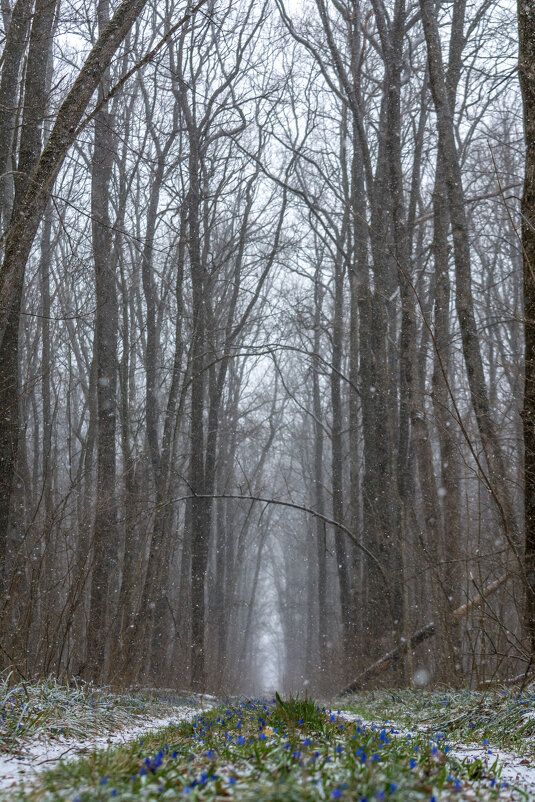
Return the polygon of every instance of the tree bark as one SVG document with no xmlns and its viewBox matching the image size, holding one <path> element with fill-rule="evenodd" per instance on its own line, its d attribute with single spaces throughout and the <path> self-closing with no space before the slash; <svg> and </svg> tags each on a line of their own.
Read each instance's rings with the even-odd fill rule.
<svg viewBox="0 0 535 802">
<path fill-rule="evenodd" d="M 525 568 L 528 584 L 526 604 L 526 626 L 530 640 L 531 654 L 535 657 L 535 4 L 534 0 L 518 0 L 519 42 L 519 75 L 524 107 L 524 132 L 526 147 L 524 188 L 522 202 L 522 241 L 524 272 L 525 378 L 524 404 L 523 408 L 525 497 Z"/>
<path fill-rule="evenodd" d="M 17 411 L 18 397 L 18 327 L 25 271 L 31 248 L 47 204 L 50 190 L 65 158 L 66 152 L 75 140 L 82 117 L 112 57 L 146 4 L 147 0 L 124 0 L 91 51 L 57 115 L 55 124 L 45 147 L 34 154 L 35 167 L 29 177 L 27 188 L 4 236 L 5 247 L 0 272 L 0 563 L 4 566 L 10 502 L 17 449 L 19 424 Z"/>
<path fill-rule="evenodd" d="M 14 205 L 11 218 L 12 222 L 20 218 L 24 205 L 24 200 L 41 152 L 43 125 L 47 105 L 48 75 L 47 63 L 51 53 L 50 40 L 52 35 L 55 15 L 55 3 L 48 0 L 38 0 L 33 18 L 28 49 L 22 120 L 16 172 Z M 0 317 L 4 311 L 4 330 L 6 341 L 0 348 L 0 555 L 0 561 L 4 566 L 13 479 L 16 463 L 20 437 L 19 386 L 19 315 L 23 290 L 23 274 L 19 273 L 15 278 L 13 298 L 14 303 L 10 309 L 0 306 Z M 0 270 L 0 305 L 2 301 L 1 288 L 5 270 Z M 4 568 L 4 592 L 7 579 Z M 11 125 L 6 118 L 5 126 Z M 3 264 L 7 257 L 7 247 Z"/>
<path fill-rule="evenodd" d="M 97 371 L 97 487 L 93 542 L 93 553 L 87 640 L 87 660 L 86 676 L 95 683 L 104 678 L 107 640 L 107 620 L 110 592 L 110 579 L 117 574 L 119 545 L 117 527 L 116 478 L 116 413 L 118 312 L 115 267 L 112 250 L 112 229 L 109 208 L 115 144 L 112 130 L 113 120 L 108 107 L 104 106 L 95 117 L 91 197 L 93 259 L 95 268 L 96 310 L 94 341 Z M 97 13 L 100 34 L 105 29 L 109 18 L 109 0 L 99 0 Z M 97 100 L 102 101 L 109 89 L 109 74 L 103 73 Z"/>
<path fill-rule="evenodd" d="M 455 140 L 453 111 L 448 90 L 448 77 L 444 69 L 436 10 L 431 0 L 419 0 L 427 47 L 430 82 L 437 119 L 439 137 L 453 238 L 456 284 L 456 308 L 461 332 L 462 346 L 470 393 L 471 402 L 489 471 L 489 485 L 499 506 L 507 534 L 518 546 L 520 529 L 509 489 L 506 465 L 491 412 L 475 315 L 472 288 L 470 243 L 460 162 Z"/>
<path fill-rule="evenodd" d="M 316 270 L 314 286 L 315 311 L 314 316 L 314 354 L 313 377 L 314 446 L 314 508 L 323 516 L 325 507 L 324 500 L 323 471 L 324 434 L 322 422 L 323 416 L 320 389 L 320 372 L 321 364 L 319 356 L 320 351 L 323 297 L 322 274 L 319 264 Z M 325 522 L 318 516 L 315 521 L 315 531 L 317 558 L 318 632 L 319 667 L 322 673 L 326 668 L 328 652 L 327 648 L 328 630 L 327 605 L 327 550 Z"/>
</svg>

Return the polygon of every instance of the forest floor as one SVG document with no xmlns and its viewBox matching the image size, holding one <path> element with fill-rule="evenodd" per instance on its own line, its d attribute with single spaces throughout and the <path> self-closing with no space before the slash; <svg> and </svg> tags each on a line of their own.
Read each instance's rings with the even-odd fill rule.
<svg viewBox="0 0 535 802">
<path fill-rule="evenodd" d="M 0 686 L 0 799 L 24 802 L 130 800 L 192 799 L 207 800 L 366 800 L 504 800 L 535 799 L 535 693 L 529 690 L 521 694 L 510 690 L 433 692 L 415 691 L 376 692 L 358 695 L 326 705 L 306 699 L 241 700 L 223 704 L 201 697 L 118 695 L 85 687 L 67 687 L 52 682 L 14 687 Z"/>
</svg>

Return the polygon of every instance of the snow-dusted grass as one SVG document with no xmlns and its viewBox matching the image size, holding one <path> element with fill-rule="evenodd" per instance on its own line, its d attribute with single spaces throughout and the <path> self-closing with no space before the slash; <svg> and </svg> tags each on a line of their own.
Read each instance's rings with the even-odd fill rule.
<svg viewBox="0 0 535 802">
<path fill-rule="evenodd" d="M 150 731 L 159 730 L 185 718 L 191 718 L 196 712 L 196 708 L 183 706 L 169 710 L 166 718 L 144 718 L 143 723 L 111 731 L 104 735 L 87 739 L 67 738 L 60 736 L 54 739 L 36 736 L 25 740 L 18 755 L 8 754 L 0 755 L 0 798 L 13 798 L 15 786 L 22 785 L 27 788 L 37 782 L 40 774 L 63 761 L 71 761 L 95 752 L 108 749 L 114 745 L 128 743 Z"/>
<path fill-rule="evenodd" d="M 24 802 L 100 802 L 113 799 L 127 800 L 192 799 L 280 800 L 284 802 L 341 799 L 371 802 L 376 799 L 415 802 L 535 798 L 535 769 L 532 765 L 532 693 L 516 695 L 510 691 L 427 693 L 421 691 L 383 692 L 358 695 L 336 710 L 306 699 L 246 701 L 205 710 L 177 706 L 177 698 L 156 699 L 69 688 L 50 683 L 22 691 L 41 705 L 43 715 L 36 721 L 28 706 L 22 735 L 14 725 L 25 704 L 10 691 L 11 718 L 6 717 L 9 741 L 24 758 L 14 766 L 14 757 L 5 753 L 0 762 L 0 770 L 23 768 L 19 787 L 0 786 L 0 799 Z M 82 725 L 86 713 L 91 721 Z"/>
<path fill-rule="evenodd" d="M 0 678 L 0 754 L 18 754 L 24 751 L 25 744 L 37 736 L 48 740 L 67 738 L 86 739 L 124 728 L 143 721 L 150 717 L 163 717 L 168 715 L 170 707 L 191 703 L 191 699 L 186 700 L 167 696 L 150 697 L 139 694 L 118 694 L 106 689 L 97 689 L 85 684 L 60 684 L 54 679 L 33 683 L 12 684 L 12 678 L 8 675 Z"/>
<path fill-rule="evenodd" d="M 22 790 L 10 798 L 28 802 L 59 800 L 93 802 L 117 798 L 122 800 L 177 799 L 186 796 L 192 799 L 294 800 L 363 799 L 421 800 L 484 799 L 499 798 L 502 792 L 498 766 L 487 766 L 480 760 L 461 762 L 449 754 L 448 748 L 422 732 L 400 733 L 392 726 L 379 726 L 346 720 L 339 714 L 305 699 L 277 700 L 245 701 L 235 705 L 219 707 L 197 715 L 192 720 L 144 736 L 120 747 L 98 751 L 79 761 L 62 763 L 43 775 L 37 788 Z"/>
<path fill-rule="evenodd" d="M 351 710 L 366 719 L 384 720 L 390 719 L 410 727 L 416 725 L 424 728 L 431 734 L 438 734 L 453 741 L 482 745 L 489 743 L 518 752 L 529 757 L 535 756 L 535 694 L 532 687 L 521 693 L 517 690 L 496 688 L 483 692 L 461 690 L 438 692 L 428 692 L 420 690 L 381 691 L 359 694 L 343 700 L 344 709 Z"/>
</svg>

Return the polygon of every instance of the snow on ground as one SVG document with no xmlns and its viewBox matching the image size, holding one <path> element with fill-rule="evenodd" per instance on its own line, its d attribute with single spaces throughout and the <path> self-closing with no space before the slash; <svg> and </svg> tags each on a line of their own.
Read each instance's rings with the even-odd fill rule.
<svg viewBox="0 0 535 802">
<path fill-rule="evenodd" d="M 38 774 L 51 768 L 61 760 L 76 759 L 94 751 L 135 740 L 139 736 L 150 731 L 154 731 L 193 717 L 213 705 L 205 705 L 202 709 L 183 706 L 171 708 L 168 716 L 164 718 L 148 718 L 141 724 L 108 733 L 102 736 L 82 740 L 66 738 L 58 740 L 42 740 L 38 736 L 20 744 L 22 755 L 0 755 L 0 794 L 4 794 L 23 781 L 28 784 L 35 780 Z"/>
<path fill-rule="evenodd" d="M 461 762 L 465 760 L 472 762 L 479 759 L 490 776 L 499 775 L 499 784 L 505 783 L 508 787 L 502 788 L 500 797 L 509 800 L 516 800 L 521 798 L 535 799 L 535 764 L 528 757 L 519 755 L 504 749 L 490 745 L 479 747 L 445 740 L 440 743 L 448 748 L 448 754 Z M 385 726 L 386 722 L 364 720 L 360 715 L 341 710 L 340 717 L 344 719 L 357 722 L 361 725 L 381 729 Z M 411 734 L 411 730 L 388 719 L 388 726 L 392 731 L 392 735 L 400 737 L 406 737 Z M 421 732 L 430 732 L 428 728 L 422 727 L 415 727 Z M 524 793 L 521 797 L 515 792 L 515 788 Z M 468 799 L 465 792 L 463 798 Z"/>
<path fill-rule="evenodd" d="M 500 748 L 493 748 L 481 749 L 471 745 L 453 744 L 450 748 L 450 753 L 457 759 L 461 761 L 468 759 L 472 761 L 480 759 L 488 770 L 497 761 L 500 768 L 500 783 L 504 782 L 525 792 L 529 799 L 535 799 L 535 767 L 530 759 Z M 511 794 L 504 794 L 505 798 L 509 798 Z"/>
<path fill-rule="evenodd" d="M 39 774 L 63 760 L 74 760 L 97 750 L 133 741 L 142 734 L 164 728 L 190 718 L 201 712 L 201 708 L 182 706 L 171 708 L 168 716 L 164 718 L 148 718 L 142 723 L 97 737 L 81 740 L 67 738 L 52 740 L 45 740 L 36 737 L 20 744 L 21 755 L 0 755 L 0 795 L 6 798 L 6 794 L 20 783 L 31 784 Z M 442 746 L 447 744 L 450 755 L 461 761 L 481 760 L 490 775 L 499 774 L 499 783 L 506 783 L 509 787 L 502 790 L 501 799 L 519 799 L 511 786 L 521 790 L 530 799 L 535 799 L 535 766 L 530 759 L 491 745 L 485 747 L 442 741 Z M 342 710 L 337 714 L 343 719 L 357 722 L 364 726 L 383 729 L 385 722 L 364 720 L 360 715 Z M 389 720 L 388 725 L 394 736 L 403 737 L 410 735 L 410 730 Z M 207 704 L 202 709 L 209 709 L 213 705 Z M 429 731 L 423 727 L 419 729 L 423 732 Z M 465 792 L 464 799 L 469 799 Z"/>
</svg>

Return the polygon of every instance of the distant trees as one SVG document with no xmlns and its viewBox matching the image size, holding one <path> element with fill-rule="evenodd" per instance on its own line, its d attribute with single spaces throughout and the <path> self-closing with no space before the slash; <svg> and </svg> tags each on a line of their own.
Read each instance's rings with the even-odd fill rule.
<svg viewBox="0 0 535 802">
<path fill-rule="evenodd" d="M 418 11 L 402 2 L 383 5 L 374 3 L 328 4 L 317 0 L 301 18 L 278 3 L 286 29 L 305 62 L 299 72 L 289 63 L 301 127 L 299 138 L 290 123 L 282 122 L 287 149 L 296 156 L 293 192 L 305 211 L 310 241 L 321 240 L 322 282 L 329 263 L 335 277 L 338 254 L 342 251 L 342 295 L 334 277 L 321 326 L 322 338 L 315 344 L 335 375 L 342 376 L 342 428 L 336 393 L 323 421 L 328 430 L 334 480 L 337 452 L 346 454 L 342 495 L 333 483 L 332 504 L 346 496 L 334 517 L 351 523 L 386 571 L 387 585 L 376 564 L 337 550 L 339 600 L 338 627 L 354 629 L 354 648 L 345 646 L 344 671 L 357 668 L 368 636 L 363 664 L 386 649 L 391 638 L 409 637 L 417 622 L 438 621 L 436 676 L 452 681 L 467 668 L 468 652 L 474 652 L 473 665 L 490 666 L 487 650 L 503 637 L 512 661 L 527 655 L 499 624 L 495 635 L 462 633 L 450 616 L 463 597 L 467 567 L 476 559 L 479 577 L 472 586 L 474 591 L 501 567 L 491 556 L 482 571 L 482 558 L 506 537 L 504 563 L 519 571 L 520 517 L 508 437 L 516 439 L 518 405 L 511 410 L 512 420 L 505 423 L 508 396 L 496 391 L 502 381 L 518 390 L 515 377 L 506 370 L 508 355 L 497 356 L 498 328 L 488 329 L 482 279 L 490 269 L 497 284 L 509 281 L 495 260 L 491 268 L 479 244 L 482 236 L 494 254 L 503 235 L 510 244 L 509 263 L 518 283 L 517 241 L 510 222 L 503 234 L 474 215 L 462 185 L 483 183 L 482 154 L 476 138 L 499 113 L 485 102 L 467 109 L 480 90 L 478 66 L 484 39 L 496 23 L 488 5 L 469 9 L 457 2 L 451 19 L 434 6 L 423 3 Z M 486 487 L 483 515 L 494 534 L 483 543 L 470 524 L 474 488 L 471 473 L 475 472 Z M 519 633 L 518 607 L 510 600 L 500 614 Z M 513 306 L 508 342 L 513 354 L 521 354 Z M 450 32 L 448 62 L 444 67 L 438 33 Z M 508 147 L 492 138 L 494 159 L 500 162 Z M 488 176 L 499 205 L 502 174 Z M 409 651 L 404 669 L 406 680 L 412 675 L 413 657 Z M 341 315 L 343 320 L 342 357 L 337 356 Z M 476 179 L 470 152 L 479 154 Z M 451 300 L 457 305 L 457 321 L 451 316 Z M 418 565 L 426 566 L 417 582 L 415 572 Z M 454 344 L 459 333 L 463 350 Z"/>
<path fill-rule="evenodd" d="M 535 566 L 527 492 L 526 577 L 522 573 L 521 418 L 522 254 L 527 325 L 525 432 L 527 488 L 531 480 L 530 333 L 530 149 L 523 209 L 523 254 L 516 234 L 522 149 L 515 81 L 486 45 L 508 37 L 509 12 L 486 2 L 448 6 L 401 0 L 303 0 L 302 4 L 203 1 L 188 9 L 155 2 L 78 4 L 20 0 L 2 5 L 5 36 L 0 67 L 0 439 L 0 544 L 2 596 L 1 664 L 25 674 L 81 675 L 96 681 L 255 691 L 255 682 L 309 683 L 328 692 L 434 620 L 437 635 L 422 654 L 406 651 L 393 681 L 409 683 L 420 662 L 442 682 L 478 681 L 524 669 L 530 660 L 520 613 Z M 521 71 L 529 139 L 531 5 L 520 3 Z M 453 621 L 451 611 L 511 570 L 523 581 L 501 585 L 484 610 Z"/>
</svg>

